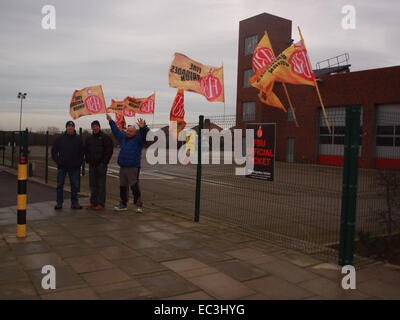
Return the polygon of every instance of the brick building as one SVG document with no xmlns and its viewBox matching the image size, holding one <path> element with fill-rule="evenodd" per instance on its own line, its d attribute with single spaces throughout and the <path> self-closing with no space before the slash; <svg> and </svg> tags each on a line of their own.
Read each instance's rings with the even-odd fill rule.
<svg viewBox="0 0 400 320">
<path fill-rule="evenodd" d="M 288 114 L 259 102 L 258 90 L 252 87 L 248 80 L 254 74 L 251 65 L 252 54 L 258 42 L 267 30 L 276 56 L 292 44 L 292 21 L 264 13 L 239 22 L 239 31 L 238 73 L 236 115 L 237 127 L 245 128 L 246 123 L 276 123 L 276 159 L 282 161 L 337 165 L 343 165 L 343 151 L 345 116 L 346 107 L 361 106 L 361 143 L 359 163 L 361 167 L 368 168 L 400 167 L 400 66 L 352 72 L 348 63 L 339 63 L 329 68 L 321 68 L 314 70 L 320 91 L 332 129 L 332 134 L 328 132 L 321 110 L 320 103 L 315 88 L 310 86 L 286 84 L 294 109 L 300 127 L 296 127 L 284 90 L 280 83 L 275 84 L 274 91 L 288 110 Z"/>
</svg>

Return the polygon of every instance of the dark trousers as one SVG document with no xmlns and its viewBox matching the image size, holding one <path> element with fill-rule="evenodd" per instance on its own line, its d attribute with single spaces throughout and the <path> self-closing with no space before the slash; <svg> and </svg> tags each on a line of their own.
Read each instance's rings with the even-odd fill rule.
<svg viewBox="0 0 400 320">
<path fill-rule="evenodd" d="M 63 203 L 63 190 L 65 181 L 65 177 L 68 173 L 69 176 L 71 189 L 71 205 L 73 205 L 78 204 L 78 200 L 77 196 L 78 192 L 78 182 L 80 170 L 80 168 L 76 169 L 68 169 L 58 168 L 57 171 L 57 186 L 56 190 L 57 196 L 57 204 L 62 205 Z"/>
<path fill-rule="evenodd" d="M 137 168 L 137 172 L 136 181 L 130 186 L 133 196 L 134 200 L 134 204 L 138 207 L 142 207 L 143 203 L 141 197 L 141 192 L 139 184 L 139 180 L 140 168 Z M 126 206 L 128 202 L 129 187 L 127 186 L 120 186 L 120 193 L 121 203 Z"/>
<path fill-rule="evenodd" d="M 95 206 L 100 205 L 104 207 L 106 198 L 106 183 L 107 165 L 102 163 L 97 166 L 89 165 L 89 182 L 91 194 L 90 199 L 90 203 Z"/>
</svg>

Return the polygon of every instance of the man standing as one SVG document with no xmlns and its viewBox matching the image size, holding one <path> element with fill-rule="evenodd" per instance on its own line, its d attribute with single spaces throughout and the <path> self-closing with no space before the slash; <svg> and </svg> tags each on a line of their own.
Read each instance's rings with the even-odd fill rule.
<svg viewBox="0 0 400 320">
<path fill-rule="evenodd" d="M 66 130 L 64 133 L 57 137 L 52 147 L 51 153 L 53 161 L 55 161 L 57 165 L 57 203 L 55 207 L 56 210 L 62 209 L 63 203 L 63 188 L 66 174 L 68 173 L 70 181 L 71 191 L 71 208 L 76 209 L 82 209 L 82 206 L 79 204 L 77 196 L 78 192 L 78 182 L 80 171 L 80 166 L 82 165 L 84 157 L 84 153 L 82 140 L 80 136 L 76 134 L 74 121 L 68 121 L 66 124 Z"/>
<path fill-rule="evenodd" d="M 149 129 L 143 119 L 138 119 L 137 123 L 140 129 L 137 135 L 135 126 L 128 126 L 126 133 L 120 131 L 115 123 L 107 113 L 107 121 L 108 119 L 112 131 L 115 137 L 119 142 L 121 146 L 118 158 L 118 163 L 120 167 L 120 195 L 121 201 L 120 205 L 114 208 L 115 211 L 126 211 L 127 209 L 129 187 L 131 188 L 134 198 L 134 203 L 137 207 L 136 213 L 140 213 L 143 212 L 141 196 L 138 182 L 141 164 L 141 155 L 143 146 L 146 141 L 146 136 Z"/>
<path fill-rule="evenodd" d="M 106 182 L 107 166 L 113 154 L 113 144 L 112 139 L 101 131 L 99 121 L 96 120 L 91 123 L 92 133 L 85 141 L 84 149 L 86 162 L 89 164 L 89 182 L 91 194 L 90 199 L 90 204 L 85 208 L 90 209 L 100 210 L 104 209 L 106 196 Z"/>
</svg>

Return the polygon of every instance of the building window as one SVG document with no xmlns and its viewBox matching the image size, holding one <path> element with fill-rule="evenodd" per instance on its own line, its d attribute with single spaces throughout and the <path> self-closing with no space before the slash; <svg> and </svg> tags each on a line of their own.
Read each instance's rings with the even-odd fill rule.
<svg viewBox="0 0 400 320">
<path fill-rule="evenodd" d="M 320 144 L 342 145 L 344 145 L 345 131 L 345 126 L 341 126 L 340 125 L 336 126 L 331 126 L 331 134 L 329 134 L 329 132 L 328 127 L 324 126 L 320 126 Z M 362 126 L 360 126 L 360 137 L 359 144 L 361 147 L 362 141 Z"/>
<path fill-rule="evenodd" d="M 254 71 L 252 69 L 248 69 L 244 71 L 244 76 L 243 87 L 246 88 L 252 87 L 249 80 L 251 77 L 255 75 Z"/>
<path fill-rule="evenodd" d="M 378 124 L 377 128 L 376 137 L 376 146 L 388 146 L 392 147 L 394 146 L 399 147 L 400 145 L 400 126 L 392 125 L 387 125 L 379 126 Z"/>
<path fill-rule="evenodd" d="M 292 108 L 289 108 L 287 109 L 288 121 L 294 121 L 294 115 L 292 111 Z M 293 109 L 294 113 L 296 112 L 296 108 L 294 106 Z"/>
<path fill-rule="evenodd" d="M 253 35 L 255 36 L 252 36 L 245 38 L 245 53 L 244 51 L 245 56 L 252 55 L 256 47 L 258 42 L 258 38 L 257 35 Z"/>
<path fill-rule="evenodd" d="M 243 105 L 243 121 L 251 121 L 255 120 L 255 102 L 244 102 Z"/>
</svg>

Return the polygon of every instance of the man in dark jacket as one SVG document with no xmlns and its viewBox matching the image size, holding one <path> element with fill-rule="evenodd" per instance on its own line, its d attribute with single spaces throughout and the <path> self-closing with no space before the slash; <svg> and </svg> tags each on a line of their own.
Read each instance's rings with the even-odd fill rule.
<svg viewBox="0 0 400 320">
<path fill-rule="evenodd" d="M 106 182 L 107 166 L 113 154 L 113 144 L 112 139 L 101 131 L 99 121 L 96 120 L 91 123 L 92 135 L 87 138 L 84 145 L 85 155 L 86 162 L 89 164 L 89 181 L 91 194 L 90 203 L 86 208 L 100 210 L 104 209 L 106 196 Z"/>
<path fill-rule="evenodd" d="M 82 209 L 78 201 L 77 195 L 78 193 L 78 182 L 80 171 L 80 166 L 82 165 L 84 157 L 84 153 L 82 140 L 80 136 L 76 134 L 74 121 L 68 121 L 66 124 L 66 130 L 64 133 L 57 137 L 52 147 L 51 153 L 53 161 L 55 161 L 57 165 L 57 203 L 55 207 L 56 210 L 61 209 L 63 205 L 63 188 L 66 174 L 68 173 L 71 187 L 71 208 L 76 209 Z"/>
<path fill-rule="evenodd" d="M 117 211 L 126 211 L 127 209 L 129 187 L 131 187 L 134 198 L 134 203 L 137 207 L 136 213 L 140 213 L 143 212 L 140 188 L 139 187 L 139 176 L 141 164 L 141 160 L 142 148 L 146 141 L 146 136 L 149 129 L 143 119 L 138 119 L 137 123 L 140 129 L 137 135 L 135 126 L 128 126 L 126 133 L 119 130 L 118 127 L 107 113 L 107 118 L 114 136 L 119 142 L 121 146 L 118 158 L 118 163 L 120 167 L 120 194 L 121 204 L 113 209 Z"/>
</svg>

